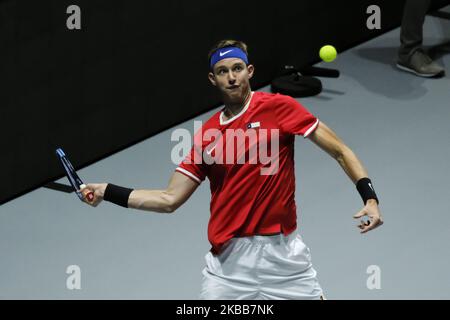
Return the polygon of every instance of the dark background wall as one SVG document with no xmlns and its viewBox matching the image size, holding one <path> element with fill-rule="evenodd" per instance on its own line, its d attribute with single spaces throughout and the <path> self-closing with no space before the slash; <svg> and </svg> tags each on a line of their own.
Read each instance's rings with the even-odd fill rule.
<svg viewBox="0 0 450 320">
<path fill-rule="evenodd" d="M 400 25 L 404 1 L 251 1 L 231 2 L 223 0 L 205 1 L 125 1 L 71 0 L 11 1 L 0 1 L 0 169 L 0 204 L 62 176 L 63 172 L 55 156 L 55 149 L 62 146 L 78 169 L 219 105 L 220 101 L 207 79 L 208 69 L 206 55 L 212 45 L 223 38 L 235 38 L 247 42 L 251 61 L 257 68 L 252 85 L 256 88 L 266 85 L 284 64 L 302 65 L 318 61 L 317 52 L 323 44 L 333 44 L 340 52 Z M 374 3 L 381 7 L 382 30 L 367 30 L 366 25 L 366 8 Z M 66 26 L 67 7 L 73 3 L 81 7 L 82 30 L 68 30 Z M 441 6 L 448 1 L 435 1 L 432 10 Z"/>
</svg>

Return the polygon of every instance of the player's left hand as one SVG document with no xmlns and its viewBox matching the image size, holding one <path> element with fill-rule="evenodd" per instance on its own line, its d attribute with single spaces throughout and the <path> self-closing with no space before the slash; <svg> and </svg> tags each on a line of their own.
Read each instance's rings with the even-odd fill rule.
<svg viewBox="0 0 450 320">
<path fill-rule="evenodd" d="M 361 224 L 357 225 L 361 229 L 361 233 L 365 233 L 378 227 L 383 224 L 383 219 L 379 210 L 377 202 L 373 199 L 369 199 L 363 209 L 357 213 L 354 217 L 356 219 L 363 218 L 361 217 L 368 216 L 368 221 L 361 220 Z"/>
</svg>

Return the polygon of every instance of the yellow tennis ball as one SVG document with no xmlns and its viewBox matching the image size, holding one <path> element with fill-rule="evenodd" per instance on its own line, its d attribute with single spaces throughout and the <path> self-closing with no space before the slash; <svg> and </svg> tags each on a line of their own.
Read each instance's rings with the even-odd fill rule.
<svg viewBox="0 0 450 320">
<path fill-rule="evenodd" d="M 326 62 L 330 62 L 336 59 L 337 53 L 336 49 L 332 46 L 330 45 L 326 45 L 322 47 L 319 52 L 319 55 L 322 60 Z"/>
</svg>

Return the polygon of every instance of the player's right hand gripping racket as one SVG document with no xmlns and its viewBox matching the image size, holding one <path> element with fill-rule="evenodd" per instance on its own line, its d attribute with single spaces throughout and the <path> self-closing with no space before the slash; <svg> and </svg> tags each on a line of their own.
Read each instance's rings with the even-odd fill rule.
<svg viewBox="0 0 450 320">
<path fill-rule="evenodd" d="M 81 189 L 85 187 L 84 183 L 83 182 L 77 174 L 71 163 L 68 159 L 64 152 L 61 148 L 56 149 L 56 153 L 64 168 L 66 173 L 66 175 L 70 183 L 71 184 L 80 200 L 83 201 L 83 195 L 81 191 Z M 94 199 L 94 195 L 92 191 L 88 193 L 87 192 L 86 196 L 89 201 L 92 201 Z"/>
</svg>

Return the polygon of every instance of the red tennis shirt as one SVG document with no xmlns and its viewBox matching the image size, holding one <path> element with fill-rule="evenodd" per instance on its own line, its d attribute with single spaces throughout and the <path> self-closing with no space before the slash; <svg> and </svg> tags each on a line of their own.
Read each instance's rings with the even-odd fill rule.
<svg viewBox="0 0 450 320">
<path fill-rule="evenodd" d="M 306 137 L 318 127 L 319 120 L 293 98 L 284 95 L 259 92 L 252 92 L 252 96 L 240 113 L 230 119 L 224 120 L 223 109 L 212 116 L 195 135 L 193 147 L 188 155 L 175 170 L 200 184 L 207 176 L 210 181 L 211 198 L 210 209 L 210 218 L 208 226 L 208 238 L 212 246 L 211 251 L 215 254 L 219 253 L 224 243 L 235 236 L 247 236 L 280 233 L 287 235 L 296 229 L 297 222 L 295 196 L 294 143 L 295 135 Z"/>
</svg>

